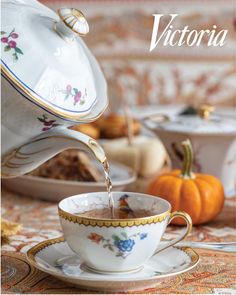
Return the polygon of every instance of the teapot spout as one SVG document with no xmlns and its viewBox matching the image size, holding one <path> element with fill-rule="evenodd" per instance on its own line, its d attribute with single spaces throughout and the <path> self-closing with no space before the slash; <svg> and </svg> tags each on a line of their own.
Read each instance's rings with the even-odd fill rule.
<svg viewBox="0 0 236 295">
<path fill-rule="evenodd" d="M 56 129 L 45 132 L 39 136 L 35 137 L 31 141 L 12 151 L 7 155 L 5 155 L 2 161 L 1 176 L 7 178 L 12 177 L 16 177 L 27 173 L 33 170 L 60 152 L 64 150 L 72 148 L 82 150 L 88 153 L 93 155 L 100 163 L 106 162 L 106 157 L 103 149 L 95 140 L 88 136 L 79 132 L 71 130 L 64 128 L 54 128 Z"/>
</svg>

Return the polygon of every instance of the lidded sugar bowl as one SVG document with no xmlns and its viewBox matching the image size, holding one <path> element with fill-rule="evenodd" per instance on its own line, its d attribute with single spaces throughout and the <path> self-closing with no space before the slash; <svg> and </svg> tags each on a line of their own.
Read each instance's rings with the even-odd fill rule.
<svg viewBox="0 0 236 295">
<path fill-rule="evenodd" d="M 144 123 L 147 128 L 155 132 L 163 142 L 170 156 L 173 168 L 179 169 L 181 167 L 183 158 L 181 143 L 187 138 L 191 140 L 194 154 L 193 169 L 196 172 L 201 172 L 207 174 L 211 174 L 219 178 L 223 184 L 227 195 L 234 195 L 236 191 L 236 116 L 225 115 L 214 112 L 214 107 L 207 105 L 201 106 L 196 114 L 173 114 L 169 115 L 163 114 L 158 114 L 150 116 L 144 119 Z"/>
<path fill-rule="evenodd" d="M 106 81 L 95 58 L 85 44 L 81 37 L 88 33 L 89 27 L 86 19 L 82 12 L 73 8 L 62 8 L 58 10 L 58 14 L 35 0 L 13 0 L 9 1 L 2 1 L 1 55 L 2 91 L 2 177 L 13 177 L 29 172 L 57 153 L 68 148 L 78 148 L 92 152 L 100 162 L 104 161 L 105 156 L 103 151 L 94 140 L 87 136 L 78 132 L 70 130 L 67 127 L 80 123 L 86 123 L 96 120 L 104 111 L 108 104 Z"/>
</svg>

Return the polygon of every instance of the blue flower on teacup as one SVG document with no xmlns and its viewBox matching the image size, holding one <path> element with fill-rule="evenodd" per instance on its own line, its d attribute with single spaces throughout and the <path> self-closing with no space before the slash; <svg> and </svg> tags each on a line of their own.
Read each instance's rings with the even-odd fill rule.
<svg viewBox="0 0 236 295">
<path fill-rule="evenodd" d="M 126 232 L 121 232 L 119 236 L 115 234 L 112 235 L 112 239 L 107 239 L 105 238 L 101 235 L 95 233 L 91 233 L 86 237 L 98 245 L 102 245 L 104 249 L 105 248 L 106 248 L 112 252 L 114 252 L 116 257 L 120 257 L 124 259 L 129 255 L 130 255 L 137 241 L 137 239 L 135 243 L 135 239 L 139 238 L 139 240 L 143 240 L 148 237 L 148 233 L 137 233 L 130 236 L 127 235 Z"/>
<path fill-rule="evenodd" d="M 141 241 L 142 240 L 146 238 L 147 237 L 147 233 L 141 233 L 140 236 Z"/>
<path fill-rule="evenodd" d="M 128 252 L 132 251 L 134 244 L 135 246 L 135 241 L 133 239 L 130 239 L 126 240 L 119 240 L 114 242 L 114 244 L 120 251 L 124 252 Z"/>
</svg>

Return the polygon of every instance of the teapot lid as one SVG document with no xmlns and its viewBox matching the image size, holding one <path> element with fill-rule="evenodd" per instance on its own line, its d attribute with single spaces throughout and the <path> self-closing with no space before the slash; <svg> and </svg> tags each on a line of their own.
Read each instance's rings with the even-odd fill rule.
<svg viewBox="0 0 236 295">
<path fill-rule="evenodd" d="M 152 124 L 152 129 L 169 131 L 174 132 L 180 133 L 197 134 L 227 134 L 236 133 L 236 117 L 229 118 L 219 114 L 211 114 L 214 110 L 214 108 L 208 105 L 204 105 L 199 109 L 198 114 L 192 115 L 175 115 L 169 116 L 162 114 L 153 115 L 149 116 L 147 124 Z"/>
<path fill-rule="evenodd" d="M 12 0 L 2 2 L 3 15 L 2 19 L 1 38 L 1 66 L 3 75 L 13 87 L 25 97 L 46 110 L 59 117 L 72 121 L 86 121 L 86 117 L 96 108 L 104 108 L 96 110 L 97 117 L 104 111 L 107 105 L 106 82 L 99 66 L 96 60 L 80 37 L 88 33 L 89 29 L 88 24 L 83 14 L 79 10 L 71 8 L 60 8 L 57 14 L 35 0 Z M 106 101 L 106 103 L 98 104 L 98 100 Z M 95 119 L 96 115 L 92 119 L 90 115 L 90 121 Z"/>
</svg>

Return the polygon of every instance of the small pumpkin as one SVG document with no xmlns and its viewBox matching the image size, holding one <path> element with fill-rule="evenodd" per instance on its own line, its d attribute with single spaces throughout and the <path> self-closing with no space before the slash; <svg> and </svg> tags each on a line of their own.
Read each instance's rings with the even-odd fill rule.
<svg viewBox="0 0 236 295">
<path fill-rule="evenodd" d="M 193 224 L 197 225 L 205 223 L 214 219 L 219 214 L 223 207 L 224 201 L 224 190 L 222 184 L 216 177 L 209 175 L 198 173 L 192 173 L 191 166 L 192 168 L 193 154 L 191 141 L 187 140 L 182 142 L 184 153 L 184 158 L 182 170 L 174 170 L 160 176 L 153 180 L 148 188 L 148 193 L 154 195 L 159 196 L 171 203 L 173 211 L 179 210 L 187 212 L 191 216 Z M 172 223 L 180 225 L 184 224 L 182 220 L 175 218 Z"/>
</svg>

